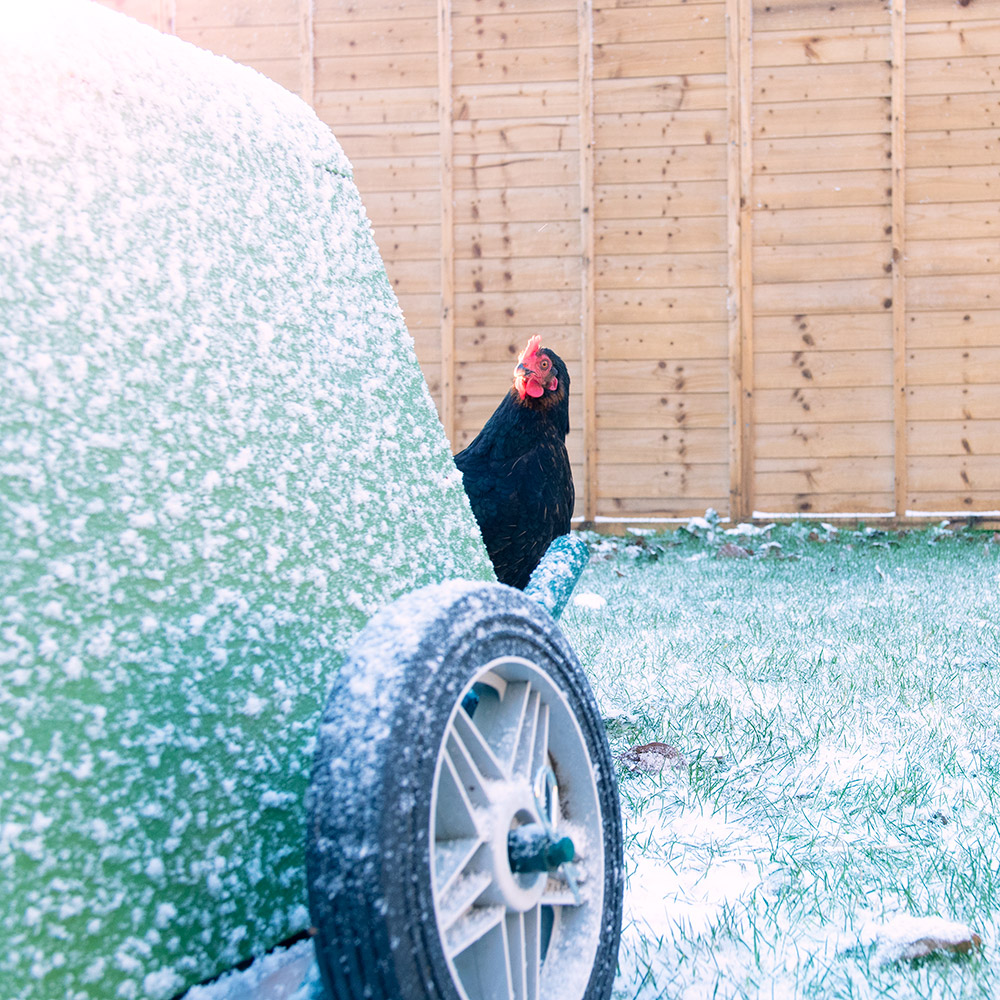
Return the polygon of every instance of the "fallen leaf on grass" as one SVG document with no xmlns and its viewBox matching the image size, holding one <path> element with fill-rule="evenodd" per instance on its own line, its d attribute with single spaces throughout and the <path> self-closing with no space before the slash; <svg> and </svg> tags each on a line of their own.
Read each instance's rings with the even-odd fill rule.
<svg viewBox="0 0 1000 1000">
<path fill-rule="evenodd" d="M 881 965 L 925 957 L 935 953 L 968 954 L 982 949 L 982 938 L 965 924 L 936 917 L 917 917 L 902 914 L 883 924 L 870 924 L 861 930 L 862 941 L 876 944 L 875 963 Z"/>
<path fill-rule="evenodd" d="M 734 543 L 726 543 L 719 548 L 716 555 L 717 558 L 735 558 L 742 559 L 751 557 L 751 552 L 747 549 Z"/>
<path fill-rule="evenodd" d="M 648 744 L 633 747 L 623 752 L 620 756 L 621 763 L 632 771 L 643 771 L 647 773 L 660 773 L 669 767 L 677 771 L 681 771 L 687 768 L 688 762 L 682 753 L 674 746 L 661 742 L 653 742 Z"/>
</svg>

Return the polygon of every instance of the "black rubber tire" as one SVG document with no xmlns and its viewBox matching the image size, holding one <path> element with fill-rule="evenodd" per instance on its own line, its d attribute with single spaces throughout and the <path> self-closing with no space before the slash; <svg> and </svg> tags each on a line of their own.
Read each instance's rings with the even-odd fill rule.
<svg viewBox="0 0 1000 1000">
<path fill-rule="evenodd" d="M 521 592 L 496 584 L 453 582 L 421 589 L 399 600 L 375 617 L 354 641 L 322 719 L 308 796 L 307 876 L 318 963 L 327 992 L 336 1000 L 459 1000 L 461 994 L 453 979 L 438 931 L 431 882 L 431 797 L 438 752 L 454 710 L 483 666 L 502 656 L 519 656 L 540 667 L 566 697 L 585 741 L 596 780 L 604 855 L 601 923 L 596 955 L 580 957 L 592 965 L 584 996 L 589 1000 L 607 1000 L 612 990 L 620 936 L 623 886 L 622 835 L 615 771 L 595 699 L 575 655 L 553 620 Z"/>
</svg>

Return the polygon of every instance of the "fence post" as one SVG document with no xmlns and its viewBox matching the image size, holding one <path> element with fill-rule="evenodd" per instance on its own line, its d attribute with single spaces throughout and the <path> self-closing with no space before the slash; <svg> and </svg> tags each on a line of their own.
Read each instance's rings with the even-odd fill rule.
<svg viewBox="0 0 1000 1000">
<path fill-rule="evenodd" d="M 752 91 L 751 0 L 726 0 L 728 141 L 727 175 L 728 181 L 728 354 L 729 358 L 730 516 L 734 521 L 747 519 L 753 512 L 753 315 L 752 292 L 752 154 L 751 111 Z"/>
<path fill-rule="evenodd" d="M 578 42 L 580 163 L 581 223 L 581 346 L 583 394 L 583 438 L 584 464 L 583 515 L 585 522 L 592 522 L 596 514 L 597 480 L 598 476 L 596 430 L 596 397 L 595 236 L 594 208 L 595 204 L 594 126 L 593 107 L 593 15 L 592 0 L 580 0 L 578 11 Z"/>
<path fill-rule="evenodd" d="M 895 516 L 899 519 L 906 517 L 908 485 L 907 385 L 906 368 L 906 272 L 905 266 L 906 236 L 906 153 L 905 148 L 906 0 L 891 0 L 892 60 L 891 75 L 891 106 L 892 126 L 891 141 L 892 187 L 891 205 L 892 221 L 893 398 L 894 440 L 894 500 Z"/>
</svg>

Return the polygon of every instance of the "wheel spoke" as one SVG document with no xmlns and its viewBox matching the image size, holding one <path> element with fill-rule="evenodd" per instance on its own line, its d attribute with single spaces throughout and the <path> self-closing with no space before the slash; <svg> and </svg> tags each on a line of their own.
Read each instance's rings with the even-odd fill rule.
<svg viewBox="0 0 1000 1000">
<path fill-rule="evenodd" d="M 495 928 L 502 925 L 506 914 L 505 907 L 499 904 L 482 907 L 471 907 L 451 926 L 445 931 L 445 952 L 451 958 L 456 958 L 478 943 Z"/>
<path fill-rule="evenodd" d="M 528 695 L 518 734 L 513 767 L 513 771 L 518 774 L 527 777 L 530 782 L 534 776 L 532 772 L 535 760 L 535 742 L 539 724 L 539 716 L 541 705 L 541 696 L 539 692 L 529 688 Z"/>
<path fill-rule="evenodd" d="M 444 898 L 449 894 L 456 879 L 465 871 L 483 842 L 479 836 L 449 840 L 438 840 L 435 845 L 435 891 Z"/>
<path fill-rule="evenodd" d="M 475 771 L 478 778 L 476 784 L 482 787 L 484 780 L 503 780 L 508 776 L 505 769 L 473 720 L 466 713 L 459 711 L 455 716 L 449 735 L 449 749 L 453 747 L 458 750 L 458 756 L 452 751 L 452 757 L 462 778 L 462 762 Z"/>
<path fill-rule="evenodd" d="M 457 942 L 466 941 L 460 947 L 456 947 L 452 953 L 462 950 L 494 924 L 494 920 L 487 921 L 482 927 L 485 916 L 497 908 L 503 916 L 503 906 L 474 907 L 475 903 L 493 881 L 488 870 L 469 872 L 453 882 L 449 890 L 440 896 L 438 902 L 438 920 L 450 941 L 453 931 Z M 477 933 L 476 928 L 481 928 Z"/>
</svg>

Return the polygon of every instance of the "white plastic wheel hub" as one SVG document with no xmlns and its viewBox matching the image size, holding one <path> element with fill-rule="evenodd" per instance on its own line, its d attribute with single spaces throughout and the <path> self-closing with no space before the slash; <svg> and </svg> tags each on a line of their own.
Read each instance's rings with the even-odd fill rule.
<svg viewBox="0 0 1000 1000">
<path fill-rule="evenodd" d="M 448 965 L 462 1000 L 582 1000 L 599 943 L 604 877 L 603 834 L 597 787 L 586 742 L 565 696 L 540 666 L 518 657 L 506 657 L 487 664 L 466 690 L 466 699 L 453 710 L 437 757 L 431 801 L 432 887 L 437 924 Z M 543 846 L 571 837 L 574 860 L 544 871 L 513 871 L 510 844 L 527 843 L 543 829 Z"/>
</svg>

